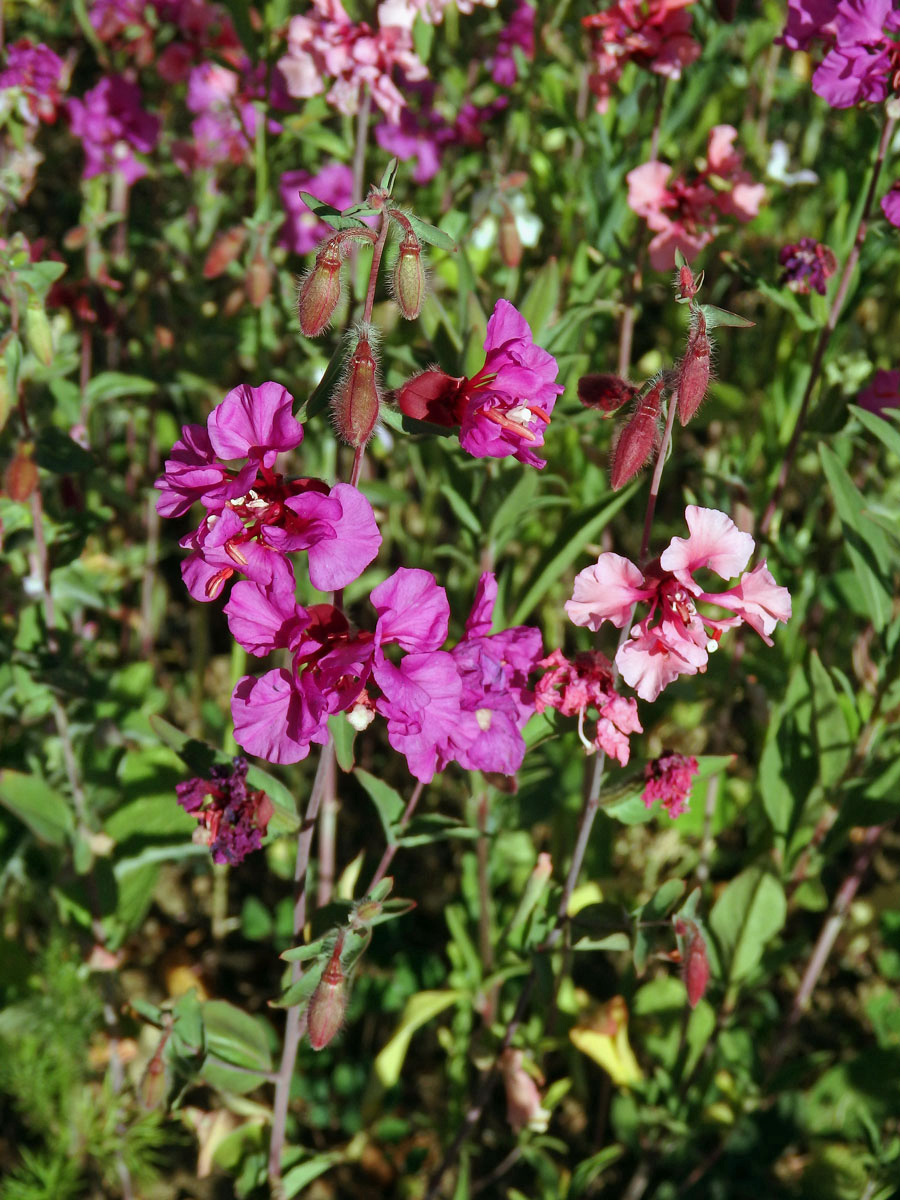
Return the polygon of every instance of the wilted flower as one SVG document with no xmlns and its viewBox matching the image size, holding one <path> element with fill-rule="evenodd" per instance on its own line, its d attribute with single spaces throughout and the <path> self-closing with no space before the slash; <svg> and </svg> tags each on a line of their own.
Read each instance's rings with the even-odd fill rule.
<svg viewBox="0 0 900 1200">
<path fill-rule="evenodd" d="M 246 758 L 239 756 L 233 760 L 233 766 L 216 766 L 211 769 L 209 779 L 193 778 L 175 786 L 179 805 L 200 822 L 195 838 L 209 846 L 215 863 L 239 864 L 250 853 L 261 848 L 274 808 L 266 792 L 248 788 L 246 780 L 248 765 Z"/>
<path fill-rule="evenodd" d="M 558 648 L 537 665 L 548 669 L 535 686 L 535 709 L 539 714 L 549 707 L 557 709 L 565 716 L 577 716 L 579 735 L 589 755 L 600 749 L 626 766 L 630 757 L 629 734 L 642 731 L 635 700 L 617 694 L 612 668 L 608 659 L 598 651 L 579 652 L 570 662 Z M 589 707 L 596 709 L 597 721 L 593 739 L 589 742 L 584 732 L 584 724 Z"/>
<path fill-rule="evenodd" d="M 521 1050 L 508 1047 L 500 1057 L 500 1065 L 506 1093 L 507 1107 L 507 1119 L 514 1133 L 518 1133 L 523 1129 L 527 1128 L 536 1132 L 546 1132 L 551 1113 L 542 1106 L 540 1093 L 536 1082 L 523 1066 L 523 1054 Z"/>
<path fill-rule="evenodd" d="M 738 574 L 747 563 L 755 545 L 751 536 L 738 530 L 729 517 L 718 511 L 689 504 L 685 513 L 690 535 L 687 539 L 673 538 L 667 550 L 642 573 L 632 562 L 614 553 L 601 554 L 596 564 L 577 575 L 573 596 L 564 607 L 573 623 L 596 630 L 607 620 L 620 629 L 632 622 L 634 607 L 640 603 L 649 603 L 650 613 L 630 629 L 629 636 L 616 654 L 616 664 L 624 680 L 645 700 L 653 701 L 678 676 L 705 672 L 708 660 L 724 630 L 747 623 L 771 646 L 770 635 L 779 621 L 786 622 L 792 613 L 788 590 L 776 584 L 764 561 L 741 577 L 737 585 L 722 593 L 706 593 L 693 577 L 694 571 L 707 567 L 726 580 Z M 732 611 L 736 615 L 720 619 L 706 616 L 697 609 L 699 601 Z"/>
<path fill-rule="evenodd" d="M 642 796 L 645 805 L 648 809 L 659 799 L 671 818 L 676 818 L 688 810 L 688 800 L 694 777 L 699 769 L 696 757 L 683 755 L 673 752 L 666 752 L 645 765 L 644 773 L 645 785 Z"/>
<path fill-rule="evenodd" d="M 781 284 L 798 293 L 805 294 L 813 290 L 824 296 L 827 289 L 826 281 L 835 272 L 837 264 L 833 252 L 826 246 L 809 237 L 803 237 L 796 243 L 783 247 L 779 254 L 779 263 L 785 268 L 780 280 Z"/>
</svg>

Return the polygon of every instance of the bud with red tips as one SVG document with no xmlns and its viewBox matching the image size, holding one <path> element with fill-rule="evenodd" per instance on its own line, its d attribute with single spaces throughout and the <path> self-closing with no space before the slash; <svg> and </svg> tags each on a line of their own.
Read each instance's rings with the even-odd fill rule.
<svg viewBox="0 0 900 1200">
<path fill-rule="evenodd" d="M 411 321 L 418 317 L 425 297 L 426 285 L 424 266 L 421 260 L 421 243 L 410 227 L 402 238 L 392 276 L 393 295 L 404 318 Z"/>
<path fill-rule="evenodd" d="M 343 1022 L 347 1001 L 344 972 L 341 963 L 344 936 L 343 931 L 339 936 L 332 955 L 310 1000 L 307 1015 L 307 1027 L 310 1045 L 317 1051 L 328 1045 L 340 1029 Z"/>
<path fill-rule="evenodd" d="M 324 244 L 317 254 L 315 264 L 302 281 L 298 298 L 298 317 L 302 332 L 309 337 L 315 337 L 322 333 L 330 323 L 341 294 L 342 243 L 340 238 L 332 238 Z"/>
<path fill-rule="evenodd" d="M 19 445 L 15 456 L 8 466 L 4 476 L 4 489 L 9 498 L 20 503 L 28 501 L 38 485 L 38 469 L 32 457 L 33 444 L 24 442 Z"/>
<path fill-rule="evenodd" d="M 693 921 L 685 921 L 679 918 L 675 920 L 675 931 L 678 936 L 686 939 L 686 947 L 682 957 L 683 963 L 682 973 L 687 991 L 689 1005 L 694 1010 L 705 993 L 710 977 L 710 971 L 705 940 L 697 923 Z"/>
<path fill-rule="evenodd" d="M 202 271 L 204 279 L 213 279 L 223 274 L 228 267 L 240 254 L 247 236 L 247 229 L 242 226 L 236 226 L 219 235 L 213 243 L 206 257 Z"/>
<path fill-rule="evenodd" d="M 658 442 L 659 435 L 658 426 L 662 398 L 665 388 L 665 378 L 661 377 L 638 403 L 635 411 L 625 426 L 620 429 L 613 448 L 611 472 L 611 485 L 614 490 L 618 490 L 631 480 L 646 464 Z"/>
<path fill-rule="evenodd" d="M 710 377 L 710 358 L 711 346 L 706 330 L 706 321 L 702 310 L 698 307 L 694 313 L 691 332 L 689 336 L 686 352 L 678 368 L 677 382 L 678 408 L 678 415 L 681 426 L 686 426 L 696 413 L 708 389 Z"/>
<path fill-rule="evenodd" d="M 580 378 L 578 382 L 578 398 L 585 407 L 599 410 L 606 419 L 635 397 L 639 389 L 620 377 L 611 374 L 591 373 Z"/>
<path fill-rule="evenodd" d="M 332 413 L 337 434 L 348 444 L 356 449 L 366 445 L 373 432 L 379 415 L 381 399 L 377 378 L 377 365 L 367 336 L 361 335 L 358 340 L 349 362 L 349 368 L 332 401 Z"/>
</svg>

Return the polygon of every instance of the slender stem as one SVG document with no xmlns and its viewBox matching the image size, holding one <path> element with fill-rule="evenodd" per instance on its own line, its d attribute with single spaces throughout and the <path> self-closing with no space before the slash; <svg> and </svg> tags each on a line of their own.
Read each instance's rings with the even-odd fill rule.
<svg viewBox="0 0 900 1200">
<path fill-rule="evenodd" d="M 655 465 L 650 487 L 643 531 L 639 560 L 643 564 L 648 553 L 652 524 L 659 492 L 662 474 L 672 436 L 675 414 L 677 410 L 677 393 L 673 392 L 668 401 L 667 419 L 662 441 Z"/>
<path fill-rule="evenodd" d="M 317 905 L 320 908 L 330 902 L 335 879 L 336 839 L 338 804 L 336 789 L 336 759 L 332 754 L 319 816 L 318 843 L 318 872 Z"/>
<path fill-rule="evenodd" d="M 371 108 L 371 95 L 367 87 L 364 87 L 361 101 L 357 116 L 356 135 L 352 168 L 352 202 L 356 204 L 362 201 L 365 175 L 365 159 L 369 120 Z"/>
<path fill-rule="evenodd" d="M 386 213 L 382 213 L 382 222 L 378 237 L 373 250 L 373 256 L 362 322 L 366 324 L 371 321 L 377 277 L 390 226 L 390 219 Z"/>
<path fill-rule="evenodd" d="M 281 1160 L 285 1142 L 286 1126 L 291 1084 L 299 1044 L 303 1031 L 301 1019 L 305 1019 L 305 1012 L 300 1005 L 293 1005 L 287 1012 L 283 1048 L 276 1081 L 268 1164 L 268 1173 L 273 1195 L 277 1198 L 284 1194 L 281 1179 Z M 293 930 L 295 937 L 301 936 L 306 922 L 307 879 L 311 845 L 318 812 L 326 787 L 334 750 L 333 741 L 329 741 L 322 749 L 304 819 L 298 834 L 296 863 L 294 876 L 295 896 L 293 919 Z M 303 968 L 298 961 L 291 965 L 291 984 L 299 981 Z"/>
<path fill-rule="evenodd" d="M 812 398 L 821 374 L 826 352 L 840 316 L 868 229 L 868 223 L 884 159 L 896 125 L 895 118 L 887 117 L 883 126 L 870 176 L 868 188 L 861 211 L 852 247 L 844 264 L 825 324 L 821 331 L 813 353 L 809 374 L 792 434 L 784 455 L 776 484 L 760 524 L 759 531 L 761 537 L 767 537 L 793 465 L 805 426 Z"/>
<path fill-rule="evenodd" d="M 397 844 L 393 843 L 386 847 L 375 873 L 367 889 L 366 894 L 370 894 L 376 886 L 386 875 L 397 849 Z M 424 788 L 424 784 L 420 780 L 416 785 L 408 802 L 397 828 L 397 834 L 401 835 L 412 817 Z"/>
<path fill-rule="evenodd" d="M 478 837 L 476 847 L 479 905 L 479 946 L 483 970 L 488 975 L 493 967 L 493 947 L 491 933 L 491 898 L 489 876 L 488 847 L 487 833 L 488 801 L 487 791 L 483 791 L 478 799 Z"/>
</svg>

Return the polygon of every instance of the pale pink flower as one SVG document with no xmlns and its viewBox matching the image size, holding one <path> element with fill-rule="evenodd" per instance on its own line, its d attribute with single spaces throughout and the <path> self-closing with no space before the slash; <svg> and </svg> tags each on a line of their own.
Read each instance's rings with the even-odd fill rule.
<svg viewBox="0 0 900 1200">
<path fill-rule="evenodd" d="M 607 620 L 620 629 L 632 622 L 634 605 L 648 603 L 650 612 L 631 628 L 615 659 L 620 675 L 644 700 L 653 701 L 676 677 L 704 672 L 724 630 L 746 623 L 771 646 L 771 635 L 778 621 L 786 622 L 792 613 L 789 591 L 776 583 L 764 561 L 741 576 L 736 585 L 725 592 L 707 592 L 694 578 L 695 571 L 706 568 L 725 578 L 733 578 L 745 568 L 755 545 L 751 536 L 738 530 L 731 519 L 720 511 L 689 505 L 685 511 L 690 537 L 673 539 L 662 555 L 643 572 L 618 554 L 606 553 L 576 577 L 573 596 L 564 607 L 573 623 L 597 631 Z M 698 609 L 698 602 L 726 609 L 735 615 L 724 618 L 709 617 Z"/>
</svg>

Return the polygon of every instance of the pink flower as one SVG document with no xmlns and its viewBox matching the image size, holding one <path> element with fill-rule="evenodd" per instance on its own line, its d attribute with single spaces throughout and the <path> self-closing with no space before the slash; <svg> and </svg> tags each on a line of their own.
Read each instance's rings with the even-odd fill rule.
<svg viewBox="0 0 900 1200">
<path fill-rule="evenodd" d="M 507 1047 L 501 1056 L 500 1062 L 507 1100 L 507 1119 L 514 1133 L 518 1133 L 523 1129 L 527 1128 L 537 1132 L 546 1132 L 551 1114 L 549 1110 L 543 1108 L 541 1096 L 536 1083 L 523 1066 L 523 1051 Z"/>
<path fill-rule="evenodd" d="M 62 100 L 61 91 L 67 80 L 67 71 L 64 61 L 43 43 L 35 45 L 28 40 L 23 38 L 9 46 L 6 53 L 6 64 L 0 75 L 0 90 L 5 92 L 15 88 L 20 94 L 17 110 L 27 123 L 35 125 L 39 122 L 53 123 Z M 10 96 L 4 96 L 2 102 L 4 109 L 10 102 Z"/>
<path fill-rule="evenodd" d="M 889 190 L 881 200 L 881 207 L 884 214 L 888 221 L 896 227 L 900 227 L 900 181 L 895 181 Z"/>
<path fill-rule="evenodd" d="M 644 573 L 619 555 L 606 553 L 576 577 L 573 596 L 564 607 L 573 623 L 598 630 L 606 620 L 621 629 L 632 621 L 632 605 L 649 603 L 649 613 L 630 629 L 629 636 L 616 655 L 616 664 L 624 680 L 645 700 L 653 701 L 679 675 L 692 675 L 706 670 L 708 658 L 725 630 L 746 622 L 771 646 L 770 636 L 779 621 L 786 622 L 792 613 L 788 590 L 777 585 L 764 562 L 741 576 L 736 586 L 722 593 L 707 592 L 694 580 L 694 572 L 705 567 L 725 578 L 732 578 L 745 568 L 755 545 L 751 536 L 738 530 L 725 513 L 692 505 L 685 510 L 690 537 L 672 539 L 668 548 Z M 698 611 L 697 601 L 730 610 L 734 616 L 714 619 Z"/>
<path fill-rule="evenodd" d="M 147 167 L 136 158 L 134 151 L 147 155 L 155 146 L 159 137 L 160 119 L 145 110 L 139 87 L 121 76 L 109 76 L 104 78 L 80 100 L 69 99 L 67 106 L 72 132 L 82 140 L 86 157 L 83 178 L 90 178 L 105 172 L 119 172 L 129 185 L 147 173 Z"/>
<path fill-rule="evenodd" d="M 553 356 L 533 344 L 531 331 L 526 321 L 510 302 L 500 299 L 487 325 L 485 365 L 470 379 L 450 377 L 436 368 L 411 379 L 398 393 L 398 406 L 409 416 L 449 427 L 460 425 L 460 443 L 473 457 L 515 457 L 518 461 L 540 468 L 546 464 L 532 452 L 543 444 L 544 431 L 562 387 L 555 383 L 559 368 Z"/>
<path fill-rule="evenodd" d="M 618 82 L 629 60 L 661 76 L 674 79 L 680 78 L 682 69 L 697 59 L 701 47 L 690 35 L 691 14 L 685 11 L 693 0 L 620 0 L 598 13 L 582 18 L 582 25 L 590 32 L 593 63 L 588 85 L 598 98 L 597 110 L 606 112 L 612 89 Z"/>
<path fill-rule="evenodd" d="M 279 189 L 286 217 L 280 236 L 281 243 L 300 256 L 310 252 L 325 238 L 334 232 L 330 226 L 319 220 L 300 197 L 300 189 L 308 192 L 341 211 L 352 204 L 353 175 L 350 166 L 338 163 L 329 163 L 314 176 L 304 170 L 294 170 L 283 173 L 280 180 Z"/>
<path fill-rule="evenodd" d="M 656 270 L 669 270 L 674 266 L 676 249 L 690 260 L 718 234 L 721 217 L 732 217 L 744 223 L 756 215 L 765 195 L 764 185 L 753 183 L 752 178 L 742 167 L 742 155 L 731 145 L 737 135 L 732 126 L 715 126 L 709 133 L 706 165 L 690 180 L 680 176 L 670 181 L 673 169 L 664 162 L 651 161 L 630 171 L 626 177 L 629 185 L 628 203 L 635 213 L 643 218 L 655 236 L 649 246 L 651 262 Z"/>
<path fill-rule="evenodd" d="M 526 0 L 519 0 L 517 6 L 511 15 L 507 24 L 499 36 L 492 64 L 492 77 L 495 83 L 503 87 L 511 87 L 517 80 L 517 67 L 513 49 L 516 45 L 528 60 L 534 59 L 535 39 L 534 31 L 536 11 L 534 6 Z"/>
<path fill-rule="evenodd" d="M 535 686 L 535 708 L 539 714 L 549 707 L 556 708 L 565 716 L 578 716 L 578 733 L 589 755 L 600 749 L 624 766 L 628 763 L 630 755 L 629 734 L 643 731 L 637 715 L 637 705 L 633 699 L 621 697 L 616 691 L 613 673 L 608 659 L 598 651 L 583 652 L 569 662 L 558 648 L 537 665 L 549 669 Z M 584 722 L 589 706 L 598 713 L 594 738 L 589 742 L 584 733 Z"/>
<path fill-rule="evenodd" d="M 859 406 L 869 411 L 880 415 L 885 409 L 900 408 L 900 370 L 892 370 L 878 369 L 871 383 L 859 395 L 857 401 Z"/>
<path fill-rule="evenodd" d="M 672 752 L 666 752 L 647 764 L 644 771 L 645 786 L 642 795 L 645 806 L 649 808 L 659 799 L 671 818 L 674 819 L 688 811 L 688 801 L 694 778 L 699 769 L 696 758 Z"/>
</svg>

